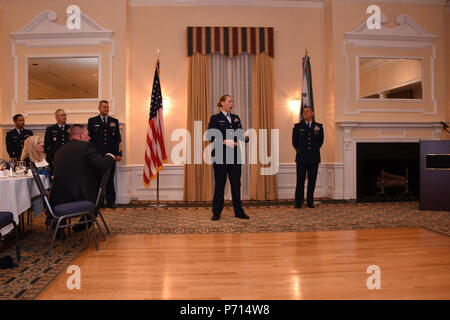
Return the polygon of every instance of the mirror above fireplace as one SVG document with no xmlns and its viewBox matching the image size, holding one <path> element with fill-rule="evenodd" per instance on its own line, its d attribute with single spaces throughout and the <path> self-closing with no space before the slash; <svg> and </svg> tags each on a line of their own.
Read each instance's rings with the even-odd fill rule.
<svg viewBox="0 0 450 320">
<path fill-rule="evenodd" d="M 359 99 L 408 99 L 419 100 L 423 99 L 423 86 L 422 82 L 423 76 L 423 63 L 422 59 L 404 58 L 365 57 L 364 57 L 359 57 L 358 69 L 359 81 Z"/>
</svg>

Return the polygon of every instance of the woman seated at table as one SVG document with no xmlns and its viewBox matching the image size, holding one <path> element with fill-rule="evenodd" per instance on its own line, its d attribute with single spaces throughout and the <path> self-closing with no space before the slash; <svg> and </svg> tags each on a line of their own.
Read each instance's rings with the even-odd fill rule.
<svg viewBox="0 0 450 320">
<path fill-rule="evenodd" d="M 45 158 L 44 148 L 44 144 L 41 137 L 33 135 L 27 138 L 24 143 L 24 146 L 21 157 L 21 160 L 26 162 L 27 167 L 30 167 L 30 162 L 33 162 L 37 168 L 39 173 L 43 175 L 47 176 L 51 183 L 52 178 L 52 174 L 51 169 L 48 163 Z"/>
<path fill-rule="evenodd" d="M 39 174 L 47 177 L 50 183 L 52 182 L 52 174 L 51 169 L 48 163 L 45 158 L 44 145 L 41 137 L 37 136 L 30 136 L 25 140 L 23 150 L 22 149 L 21 161 L 26 162 L 27 167 L 31 167 L 31 162 L 35 164 Z M 44 210 L 44 206 L 41 197 L 36 197 L 32 199 L 32 206 L 34 214 L 34 217 L 36 217 Z"/>
</svg>

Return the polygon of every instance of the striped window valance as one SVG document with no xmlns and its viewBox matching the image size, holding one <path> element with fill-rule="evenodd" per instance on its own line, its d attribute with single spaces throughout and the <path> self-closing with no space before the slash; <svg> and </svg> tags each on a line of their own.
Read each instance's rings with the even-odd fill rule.
<svg viewBox="0 0 450 320">
<path fill-rule="evenodd" d="M 265 53 L 272 57 L 274 56 L 273 41 L 273 27 L 187 27 L 187 57 L 191 56 L 195 53 L 199 53 L 205 55 L 213 53 L 220 53 L 229 57 L 233 57 L 242 53 L 256 54 Z"/>
</svg>

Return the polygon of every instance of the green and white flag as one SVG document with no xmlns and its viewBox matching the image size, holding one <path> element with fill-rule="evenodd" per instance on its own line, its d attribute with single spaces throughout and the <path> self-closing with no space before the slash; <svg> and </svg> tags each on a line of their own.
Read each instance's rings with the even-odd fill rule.
<svg viewBox="0 0 450 320">
<path fill-rule="evenodd" d="M 301 108 L 300 113 L 300 121 L 303 120 L 303 111 L 304 107 L 309 106 L 314 112 L 314 102 L 313 97 L 312 80 L 310 60 L 309 55 L 305 55 L 302 59 L 302 72 L 303 76 L 302 85 Z"/>
</svg>

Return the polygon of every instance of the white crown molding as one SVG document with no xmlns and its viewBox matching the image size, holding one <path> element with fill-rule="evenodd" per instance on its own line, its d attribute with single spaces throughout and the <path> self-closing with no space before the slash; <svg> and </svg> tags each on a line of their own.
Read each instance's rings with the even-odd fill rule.
<svg viewBox="0 0 450 320">
<path fill-rule="evenodd" d="M 56 12 L 49 10 L 42 12 L 20 30 L 19 31 L 10 33 L 14 38 L 16 40 L 35 40 L 50 39 L 54 41 L 60 39 L 64 40 L 78 38 L 95 38 L 105 40 L 110 39 L 113 33 L 113 31 L 104 28 L 83 12 L 80 13 L 81 21 L 81 27 L 79 30 L 75 29 L 71 30 L 64 25 L 60 25 L 52 22 L 56 20 L 57 16 Z"/>
<path fill-rule="evenodd" d="M 323 1 L 290 1 L 264 0 L 131 0 L 130 2 L 131 6 L 239 6 L 262 7 L 289 7 L 312 8 L 323 8 Z"/>
</svg>

